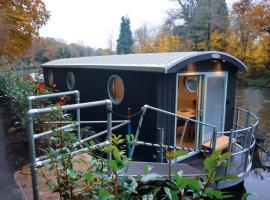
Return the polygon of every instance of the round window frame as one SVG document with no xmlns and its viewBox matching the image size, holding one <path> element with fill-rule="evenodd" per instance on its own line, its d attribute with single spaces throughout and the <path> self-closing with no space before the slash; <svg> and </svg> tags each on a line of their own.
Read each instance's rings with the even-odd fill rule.
<svg viewBox="0 0 270 200">
<path fill-rule="evenodd" d="M 74 90 L 75 88 L 76 83 L 75 76 L 73 72 L 68 72 L 67 74 L 66 81 L 68 90 Z M 70 80 L 72 81 L 72 85 L 70 85 L 69 78 L 72 78 Z"/>
<path fill-rule="evenodd" d="M 114 75 L 116 74 L 112 75 L 111 75 L 108 80 L 107 85 L 107 93 L 109 97 L 109 98 L 112 102 L 113 104 L 117 105 L 121 104 L 124 99 L 125 94 L 125 90 L 124 83 L 122 79 L 119 75 Z M 114 79 L 119 79 L 121 81 L 121 85 L 123 96 L 121 100 L 120 101 L 116 101 L 112 94 L 111 93 L 111 84 Z"/>
<path fill-rule="evenodd" d="M 54 75 L 52 70 L 49 70 L 48 75 L 48 82 L 51 87 L 54 87 Z"/>
<path fill-rule="evenodd" d="M 196 93 L 198 89 L 198 86 L 199 82 L 198 81 L 200 80 L 197 79 L 197 85 L 196 90 L 189 89 L 191 88 L 189 87 L 187 81 L 189 77 L 195 77 L 199 78 L 197 76 L 193 75 L 188 75 L 190 76 L 185 76 L 184 81 L 184 85 L 186 90 L 191 93 Z"/>
</svg>

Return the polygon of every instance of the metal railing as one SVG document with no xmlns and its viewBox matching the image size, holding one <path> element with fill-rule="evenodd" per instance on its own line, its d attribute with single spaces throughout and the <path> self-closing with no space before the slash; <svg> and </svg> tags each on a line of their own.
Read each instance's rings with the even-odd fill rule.
<svg viewBox="0 0 270 200">
<path fill-rule="evenodd" d="M 144 116 L 147 110 L 150 110 L 158 112 L 167 115 L 177 118 L 181 118 L 181 119 L 185 120 L 184 128 L 183 129 L 180 140 L 180 144 L 183 142 L 183 137 L 184 137 L 186 133 L 187 125 L 190 121 L 201 126 L 208 127 L 212 129 L 212 137 L 210 146 L 212 151 L 215 151 L 216 145 L 216 140 L 217 134 L 216 127 L 210 124 L 206 123 L 190 118 L 180 115 L 167 111 L 154 107 L 148 105 L 144 105 L 141 109 L 142 109 L 141 117 L 140 117 L 135 135 L 134 140 L 129 157 L 132 158 L 134 151 L 136 145 L 140 145 L 151 146 L 160 147 L 160 148 L 164 147 L 181 150 L 194 151 L 198 151 L 209 152 L 209 150 L 202 150 L 200 145 L 194 148 L 192 148 L 182 147 L 181 145 L 176 146 L 159 144 L 148 143 L 144 142 L 140 142 L 138 141 L 138 137 L 140 132 L 143 121 Z"/>
<path fill-rule="evenodd" d="M 241 156 L 244 160 L 243 166 L 242 170 L 238 170 L 238 176 L 241 176 L 251 169 L 254 152 L 256 140 L 255 137 L 256 137 L 257 129 L 259 124 L 259 120 L 258 117 L 249 111 L 239 107 L 235 107 L 234 112 L 233 128 L 229 131 L 218 132 L 218 134 L 226 135 L 229 137 L 229 141 L 227 151 L 232 153 L 230 159 L 230 160 L 237 159 L 237 156 Z M 233 143 L 237 146 L 238 150 L 237 149 L 233 149 Z M 225 169 L 225 176 L 227 172 L 227 169 Z"/>
<path fill-rule="evenodd" d="M 69 129 L 74 127 L 74 123 L 77 128 L 77 140 L 73 146 L 78 148 L 70 154 L 75 155 L 80 154 L 88 151 L 94 149 L 111 144 L 111 140 L 94 145 L 90 148 L 84 148 L 82 144 L 86 142 L 106 134 L 108 138 L 111 138 L 112 131 L 130 123 L 130 120 L 112 120 L 112 104 L 111 100 L 106 100 L 84 103 L 80 103 L 80 95 L 79 91 L 68 91 L 70 92 L 65 92 L 28 97 L 29 107 L 27 114 L 28 121 L 27 132 L 29 149 L 30 167 L 32 179 L 33 192 L 33 196 L 35 200 L 39 199 L 37 176 L 37 169 L 45 164 L 49 164 L 51 160 L 48 156 L 44 155 L 37 157 L 35 150 L 36 146 L 34 141 L 54 134 L 55 131 Z M 190 122 L 194 123 L 200 127 L 209 127 L 212 131 L 210 147 L 211 151 L 215 151 L 217 139 L 218 135 L 227 135 L 229 138 L 227 151 L 232 152 L 232 155 L 230 159 L 240 155 L 244 157 L 244 162 L 243 169 L 240 174 L 249 171 L 255 144 L 255 136 L 259 121 L 255 115 L 248 111 L 241 108 L 235 108 L 233 128 L 229 131 L 218 132 L 215 126 L 193 119 L 147 105 L 146 105 L 141 108 L 141 114 L 136 131 L 134 140 L 129 153 L 129 158 L 132 158 L 134 151 L 136 145 L 142 145 L 158 147 L 164 147 L 181 150 L 204 152 L 209 152 L 209 149 L 203 150 L 200 144 L 194 148 L 189 148 L 178 146 L 173 146 L 161 144 L 155 144 L 138 141 L 139 134 L 142 126 L 144 116 L 147 110 L 151 110 L 157 112 L 170 116 L 183 119 L 185 122 L 180 141 L 180 145 L 183 141 L 183 138 L 187 130 L 187 126 Z M 75 95 L 76 99 L 76 104 L 65 105 L 61 107 L 61 111 L 76 110 L 76 118 L 75 123 L 72 121 L 61 121 L 45 122 L 48 123 L 62 124 L 64 125 L 52 130 L 48 130 L 37 134 L 34 130 L 34 124 L 36 116 L 40 114 L 52 113 L 57 111 L 57 107 L 33 108 L 33 102 L 36 100 L 54 98 L 69 95 Z M 107 120 L 101 121 L 80 121 L 80 109 L 87 108 L 96 107 L 99 106 L 106 106 Z M 81 139 L 80 126 L 82 124 L 107 124 L 107 129 L 85 138 Z M 236 151 L 232 150 L 235 143 L 240 150 Z M 108 159 L 112 158 L 111 151 L 108 154 Z M 229 171 L 225 168 L 224 172 L 225 174 Z M 117 124 L 113 126 L 112 124 Z"/>
<path fill-rule="evenodd" d="M 68 92 L 64 92 L 58 93 L 48 94 L 37 96 L 32 96 L 28 97 L 29 107 L 27 114 L 27 134 L 29 150 L 30 169 L 31 173 L 33 193 L 33 197 L 35 200 L 39 200 L 39 195 L 37 173 L 37 169 L 45 164 L 49 164 L 51 160 L 48 156 L 44 155 L 37 157 L 36 154 L 36 146 L 35 141 L 42 138 L 53 135 L 57 130 L 64 130 L 74 128 L 74 124 L 77 129 L 77 135 L 76 142 L 72 145 L 77 148 L 73 152 L 69 152 L 72 156 L 76 155 L 111 144 L 111 138 L 112 130 L 119 128 L 128 124 L 130 122 L 127 120 L 122 120 L 112 121 L 112 104 L 111 100 L 106 100 L 91 102 L 84 103 L 80 103 L 80 96 L 79 91 L 70 91 Z M 69 95 L 75 95 L 76 99 L 76 104 L 65 105 L 61 106 L 61 111 L 76 110 L 76 119 L 75 123 L 70 121 L 63 121 L 45 122 L 50 123 L 65 124 L 65 125 L 54 129 L 39 133 L 36 133 L 34 129 L 34 125 L 37 115 L 41 114 L 45 114 L 57 112 L 58 108 L 57 106 L 53 107 L 39 108 L 33 108 L 33 102 L 39 99 L 43 99 L 55 98 L 61 96 L 66 96 Z M 105 106 L 107 114 L 107 121 L 80 121 L 80 109 L 87 108 L 96 107 L 99 106 Z M 80 125 L 83 124 L 102 124 L 100 123 L 107 124 L 107 129 L 90 136 L 86 137 L 82 139 L 80 132 Z M 99 143 L 87 148 L 83 147 L 83 143 L 104 135 L 107 134 L 108 141 Z M 108 159 L 112 158 L 111 152 L 108 152 Z M 61 159 L 60 155 L 55 159 Z M 113 126 L 111 125 L 117 123 L 117 125 Z M 60 149 L 56 149 L 55 151 L 60 151 Z"/>
<path fill-rule="evenodd" d="M 151 110 L 171 116 L 178 118 L 184 119 L 185 122 L 180 141 L 180 145 L 183 140 L 183 136 L 185 135 L 187 123 L 192 122 L 201 127 L 203 126 L 212 128 L 212 136 L 210 142 L 210 148 L 212 153 L 216 148 L 217 138 L 222 135 L 226 135 L 229 137 L 228 142 L 228 146 L 226 150 L 227 151 L 232 153 L 230 160 L 237 156 L 242 156 L 244 159 L 243 168 L 237 175 L 241 176 L 251 168 L 252 161 L 255 144 L 255 137 L 257 129 L 259 123 L 259 119 L 252 113 L 248 111 L 238 107 L 234 109 L 235 114 L 233 126 L 235 128 L 228 131 L 221 131 L 217 132 L 216 127 L 210 124 L 186 117 L 170 112 L 157 108 L 148 105 L 142 106 L 142 111 L 141 116 L 139 120 L 136 132 L 134 141 L 132 145 L 131 152 L 129 157 L 132 158 L 134 152 L 135 146 L 139 145 L 156 147 L 161 148 L 165 147 L 178 150 L 197 151 L 203 152 L 207 152 L 207 150 L 201 150 L 201 144 L 194 148 L 189 148 L 178 145 L 177 146 L 160 144 L 156 144 L 138 141 L 139 134 L 142 126 L 144 116 L 147 110 Z M 237 145 L 238 151 L 234 150 L 233 145 Z M 224 170 L 225 176 L 228 171 L 227 169 Z"/>
</svg>

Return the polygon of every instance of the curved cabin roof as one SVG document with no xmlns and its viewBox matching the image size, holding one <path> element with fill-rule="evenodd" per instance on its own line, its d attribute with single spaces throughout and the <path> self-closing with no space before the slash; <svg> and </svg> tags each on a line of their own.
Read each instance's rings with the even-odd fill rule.
<svg viewBox="0 0 270 200">
<path fill-rule="evenodd" d="M 85 57 L 73 58 L 61 59 L 48 62 L 43 64 L 42 67 L 48 67 L 81 68 L 104 69 L 126 70 L 137 71 L 157 72 L 162 73 L 173 73 L 180 70 L 184 68 L 189 64 L 211 59 L 216 60 L 220 60 L 231 63 L 232 67 L 236 67 L 239 71 L 246 71 L 247 69 L 245 64 L 235 57 L 229 54 L 221 52 L 215 51 L 203 51 L 197 52 L 181 52 L 159 53 L 133 54 L 117 55 L 99 56 Z"/>
</svg>

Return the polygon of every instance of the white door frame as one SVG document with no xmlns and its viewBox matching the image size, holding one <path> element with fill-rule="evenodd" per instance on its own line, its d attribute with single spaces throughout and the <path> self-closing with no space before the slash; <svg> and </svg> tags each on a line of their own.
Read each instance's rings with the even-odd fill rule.
<svg viewBox="0 0 270 200">
<path fill-rule="evenodd" d="M 203 77 L 205 77 L 204 80 L 204 95 L 203 93 L 204 98 L 203 103 L 204 104 L 203 106 L 201 101 L 202 89 L 202 81 L 201 77 L 199 83 L 200 84 L 199 89 L 199 94 L 198 105 L 199 109 L 203 108 L 203 123 L 205 119 L 205 114 L 206 96 L 205 97 L 206 92 L 207 80 L 206 82 L 207 77 L 217 77 L 221 76 L 225 77 L 224 92 L 224 101 L 223 120 L 223 130 L 221 131 L 224 131 L 225 122 L 226 108 L 227 90 L 228 72 L 224 71 L 219 71 L 217 72 L 195 72 L 177 73 L 176 76 L 176 87 L 175 106 L 175 113 L 177 113 L 178 108 L 178 87 L 179 77 L 185 76 L 200 75 Z M 198 147 L 199 144 L 199 147 L 202 143 L 202 139 L 203 133 L 199 134 L 199 132 L 196 133 L 195 142 L 195 147 Z M 174 145 L 176 145 L 176 138 L 177 118 L 175 117 L 174 137 Z M 191 152 L 186 156 L 184 156 L 181 160 L 187 158 L 185 157 L 190 157 L 190 156 L 195 154 L 195 152 Z M 201 130 L 196 130 L 199 131 Z"/>
</svg>

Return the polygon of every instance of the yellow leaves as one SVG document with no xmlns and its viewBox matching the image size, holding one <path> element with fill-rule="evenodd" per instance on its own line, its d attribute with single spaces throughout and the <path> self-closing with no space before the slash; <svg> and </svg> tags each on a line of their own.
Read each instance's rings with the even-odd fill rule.
<svg viewBox="0 0 270 200">
<path fill-rule="evenodd" d="M 0 22 L 0 56 L 3 56 L 10 60 L 13 60 L 19 57 L 24 55 L 31 46 L 32 38 L 34 36 L 38 36 L 38 31 L 40 27 L 44 25 L 47 21 L 49 17 L 49 13 L 46 9 L 44 2 L 40 0 L 6 0 L 1 3 Z"/>
<path fill-rule="evenodd" d="M 179 51 L 180 44 L 180 40 L 179 36 L 168 34 L 161 34 L 157 36 L 155 43 L 155 52 L 170 52 Z"/>
<path fill-rule="evenodd" d="M 214 50 L 221 51 L 225 51 L 227 50 L 228 42 L 226 38 L 226 35 L 224 34 L 219 33 L 215 31 L 211 35 L 211 46 Z"/>
<path fill-rule="evenodd" d="M 164 52 L 170 52 L 179 51 L 180 49 L 180 45 L 181 45 L 179 36 L 175 35 L 172 34 L 167 31 L 162 30 L 158 30 L 158 29 L 154 27 L 150 27 L 146 24 L 144 24 L 144 25 L 135 31 L 135 35 L 134 52 L 137 53 L 143 53 Z"/>
</svg>

